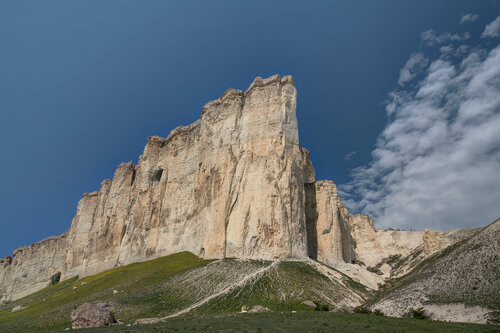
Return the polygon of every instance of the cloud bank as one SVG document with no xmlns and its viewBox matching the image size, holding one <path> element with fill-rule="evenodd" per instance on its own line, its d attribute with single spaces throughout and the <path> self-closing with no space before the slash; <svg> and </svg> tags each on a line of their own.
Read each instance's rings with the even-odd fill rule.
<svg viewBox="0 0 500 333">
<path fill-rule="evenodd" d="M 412 55 L 400 73 L 399 84 L 412 83 L 390 93 L 385 109 L 390 120 L 379 137 L 369 165 L 352 170 L 350 182 L 339 187 L 349 209 L 373 216 L 377 227 L 398 227 L 410 229 L 437 228 L 437 229 L 482 226 L 500 217 L 500 45 L 488 48 L 462 45 L 447 47 L 446 52 L 441 51 L 430 61 L 424 54 L 425 50 Z M 426 32 L 421 36 L 426 48 L 436 45 L 436 40 L 451 41 L 454 34 L 438 34 Z M 496 28 L 492 28 L 500 18 L 486 26 L 485 33 L 493 35 Z"/>
</svg>

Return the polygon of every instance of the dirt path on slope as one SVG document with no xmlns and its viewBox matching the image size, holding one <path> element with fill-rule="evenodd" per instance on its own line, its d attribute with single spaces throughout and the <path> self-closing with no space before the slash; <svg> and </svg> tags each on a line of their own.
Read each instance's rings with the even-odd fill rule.
<svg viewBox="0 0 500 333">
<path fill-rule="evenodd" d="M 220 296 L 227 294 L 235 288 L 241 287 L 243 286 L 253 279 L 261 275 L 270 270 L 278 265 L 280 261 L 278 260 L 271 263 L 271 264 L 256 271 L 246 276 L 242 279 L 228 286 L 220 291 L 209 296 L 197 302 L 186 308 L 174 313 L 161 318 L 151 318 L 139 319 L 133 324 L 136 325 L 149 324 L 162 322 L 168 319 L 180 316 L 189 312 L 194 309 L 199 307 Z"/>
</svg>

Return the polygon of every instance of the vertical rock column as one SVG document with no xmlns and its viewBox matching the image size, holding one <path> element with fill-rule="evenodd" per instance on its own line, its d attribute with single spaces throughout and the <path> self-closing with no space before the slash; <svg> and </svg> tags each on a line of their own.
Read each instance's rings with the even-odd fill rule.
<svg viewBox="0 0 500 333">
<path fill-rule="evenodd" d="M 342 202 L 338 195 L 337 189 L 335 185 L 332 181 L 319 181 L 306 185 L 306 213 L 308 229 L 309 255 L 313 258 L 333 266 L 336 262 L 349 262 L 354 258 L 353 243 L 351 237 L 350 230 L 347 222 L 348 218 L 347 210 L 343 206 Z"/>
<path fill-rule="evenodd" d="M 304 182 L 305 156 L 307 152 L 300 147 L 298 136 L 298 127 L 296 115 L 296 90 L 291 77 L 274 76 L 264 80 L 257 78 L 243 95 L 241 115 L 238 120 L 239 137 L 232 145 L 232 150 L 236 157 L 237 162 L 230 193 L 235 193 L 227 219 L 225 256 L 234 257 L 265 258 L 305 258 L 307 254 L 307 246 L 304 203 L 305 199 Z"/>
</svg>

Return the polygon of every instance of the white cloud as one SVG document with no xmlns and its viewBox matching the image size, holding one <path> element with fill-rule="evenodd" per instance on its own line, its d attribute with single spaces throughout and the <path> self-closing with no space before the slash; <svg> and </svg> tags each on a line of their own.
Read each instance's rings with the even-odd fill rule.
<svg viewBox="0 0 500 333">
<path fill-rule="evenodd" d="M 486 26 L 481 36 L 481 38 L 492 38 L 499 37 L 500 35 L 500 14 L 496 19 L 487 25 Z"/>
<path fill-rule="evenodd" d="M 356 153 L 357 155 L 357 151 L 353 151 L 345 155 L 344 159 L 348 161 L 352 159 L 353 158 Z"/>
<path fill-rule="evenodd" d="M 456 56 L 461 57 L 469 51 L 470 47 L 467 45 L 461 45 L 456 49 L 455 54 Z"/>
<path fill-rule="evenodd" d="M 453 47 L 451 45 L 448 45 L 440 47 L 439 51 L 443 54 L 449 54 L 453 52 Z"/>
<path fill-rule="evenodd" d="M 402 86 L 406 83 L 412 80 L 421 70 L 427 66 L 428 62 L 423 53 L 419 52 L 417 53 L 413 53 L 408 60 L 403 68 L 401 69 L 398 81 L 398 84 Z"/>
<path fill-rule="evenodd" d="M 378 227 L 425 228 L 435 228 L 439 229 L 459 227 L 482 226 L 500 216 L 500 45 L 490 50 L 478 47 L 457 47 L 460 51 L 453 60 L 435 59 L 423 70 L 422 77 L 414 86 L 389 93 L 386 110 L 390 120 L 378 140 L 369 165 L 352 170 L 352 181 L 339 187 L 347 206 L 354 211 L 372 215 Z M 409 60 L 401 72 L 399 82 L 407 82 L 405 78 L 413 78 L 414 74 L 405 68 L 412 68 Z M 419 58 L 426 58 L 422 53 Z"/>
<path fill-rule="evenodd" d="M 460 21 L 461 24 L 470 22 L 474 22 L 480 16 L 476 14 L 472 14 L 470 13 L 468 14 L 463 15 Z"/>
<path fill-rule="evenodd" d="M 466 32 L 462 35 L 457 34 L 453 34 L 446 32 L 441 34 L 437 34 L 434 30 L 427 30 L 420 34 L 423 44 L 430 47 L 451 41 L 453 42 L 466 40 L 470 38 L 470 33 Z"/>
</svg>

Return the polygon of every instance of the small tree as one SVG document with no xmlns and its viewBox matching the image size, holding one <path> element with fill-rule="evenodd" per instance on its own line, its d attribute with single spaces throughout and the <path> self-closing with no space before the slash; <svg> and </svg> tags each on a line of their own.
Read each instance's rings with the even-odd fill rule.
<svg viewBox="0 0 500 333">
<path fill-rule="evenodd" d="M 420 307 L 416 309 L 412 308 L 410 308 L 410 317 L 414 318 L 415 319 L 419 319 L 424 320 L 429 318 L 427 314 L 425 309 L 422 307 Z"/>
<path fill-rule="evenodd" d="M 374 309 L 373 314 L 377 316 L 384 316 L 384 312 L 383 314 L 382 310 L 378 309 Z"/>
<path fill-rule="evenodd" d="M 330 309 L 329 305 L 325 304 L 319 304 L 319 302 L 315 309 L 315 311 L 329 311 Z"/>
</svg>

